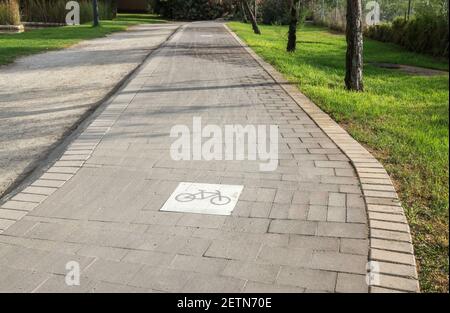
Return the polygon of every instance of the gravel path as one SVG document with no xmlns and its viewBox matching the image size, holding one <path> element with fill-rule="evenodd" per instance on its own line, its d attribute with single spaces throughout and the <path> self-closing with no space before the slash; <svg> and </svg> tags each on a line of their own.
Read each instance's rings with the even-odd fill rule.
<svg viewBox="0 0 450 313">
<path fill-rule="evenodd" d="M 131 27 L 128 31 L 114 34 L 104 38 L 82 42 L 68 49 L 36 55 L 19 59 L 14 64 L 0 68 L 0 196 L 18 180 L 28 174 L 57 142 L 74 127 L 85 114 L 96 106 L 120 81 L 141 64 L 147 55 L 169 37 L 178 26 L 173 24 L 154 24 Z"/>
</svg>

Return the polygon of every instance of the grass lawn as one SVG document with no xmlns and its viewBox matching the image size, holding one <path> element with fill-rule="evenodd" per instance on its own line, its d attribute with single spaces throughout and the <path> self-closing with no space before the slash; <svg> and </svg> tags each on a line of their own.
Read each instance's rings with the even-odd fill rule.
<svg viewBox="0 0 450 313">
<path fill-rule="evenodd" d="M 129 26 L 137 24 L 154 23 L 162 23 L 167 22 L 154 15 L 148 14 L 119 14 L 115 20 L 101 21 L 101 27 L 95 28 L 88 24 L 77 26 L 56 27 L 41 29 L 37 29 L 22 33 L 12 34 L 0 34 L 0 65 L 11 63 L 18 57 L 50 50 L 59 49 L 75 44 L 82 40 L 91 39 L 104 36 L 113 32 L 122 31 Z"/>
<path fill-rule="evenodd" d="M 419 267 L 421 287 L 424 292 L 448 292 L 448 249 L 449 135 L 449 76 L 443 75 L 430 77 L 409 75 L 393 70 L 378 68 L 368 63 L 377 62 L 398 63 L 402 64 L 448 70 L 448 61 L 408 52 L 394 45 L 369 40 L 365 40 L 365 86 L 367 90 L 363 93 L 347 92 L 344 88 L 344 75 L 346 43 L 344 35 L 332 33 L 323 28 L 306 25 L 299 31 L 297 52 L 290 54 L 285 52 L 287 37 L 287 27 L 279 26 L 261 26 L 262 36 L 253 34 L 250 25 L 237 22 L 233 22 L 228 25 L 255 51 L 284 74 L 286 78 L 298 85 L 299 89 L 344 127 L 356 139 L 370 149 L 385 166 L 396 184 L 412 229 L 415 249 Z"/>
</svg>

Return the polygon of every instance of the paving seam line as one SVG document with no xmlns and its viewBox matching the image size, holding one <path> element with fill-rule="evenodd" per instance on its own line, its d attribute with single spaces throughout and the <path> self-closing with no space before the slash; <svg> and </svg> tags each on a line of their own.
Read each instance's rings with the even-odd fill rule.
<svg viewBox="0 0 450 313">
<path fill-rule="evenodd" d="M 161 43 L 153 49 L 149 53 L 138 66 L 129 73 L 98 103 L 96 107 L 83 115 L 82 119 L 71 133 L 67 135 L 59 142 L 52 146 L 53 151 L 48 154 L 44 160 L 40 162 L 41 166 L 37 166 L 24 181 L 19 183 L 0 200 L 0 235 L 37 207 L 73 177 L 84 165 L 91 156 L 97 146 L 112 127 L 142 87 L 143 82 L 138 79 L 134 80 L 146 64 L 150 64 L 152 58 L 159 53 L 178 32 L 187 26 L 183 24 L 173 30 L 171 34 Z M 124 104 L 115 104 L 121 90 L 131 87 L 136 90 Z M 56 152 L 58 156 L 53 156 Z"/>
<path fill-rule="evenodd" d="M 366 205 L 366 210 L 369 226 L 369 259 L 371 270 L 368 274 L 373 279 L 369 289 L 370 293 L 385 292 L 420 292 L 416 263 L 410 230 L 408 223 L 396 191 L 388 174 L 380 162 L 369 152 L 306 96 L 299 91 L 297 87 L 288 82 L 273 66 L 266 62 L 259 56 L 225 24 L 222 24 L 234 38 L 268 74 L 297 104 L 338 147 L 350 160 L 358 176 Z"/>
</svg>

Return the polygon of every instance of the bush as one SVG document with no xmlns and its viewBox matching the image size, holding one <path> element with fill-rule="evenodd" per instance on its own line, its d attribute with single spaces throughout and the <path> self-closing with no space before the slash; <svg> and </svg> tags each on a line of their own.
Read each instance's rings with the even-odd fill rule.
<svg viewBox="0 0 450 313">
<path fill-rule="evenodd" d="M 0 0 L 0 25 L 19 25 L 20 23 L 20 14 L 19 5 L 17 0 Z"/>
<path fill-rule="evenodd" d="M 214 19 L 220 17 L 225 13 L 227 8 L 225 6 L 221 5 L 219 1 L 215 0 L 160 0 L 157 5 L 158 11 L 157 13 L 161 14 L 164 18 L 183 20 L 205 20 Z"/>
<path fill-rule="evenodd" d="M 263 25 L 264 24 L 278 24 L 285 25 L 289 23 L 290 19 L 290 6 L 291 0 L 262 0 L 259 9 Z"/>
<path fill-rule="evenodd" d="M 365 32 L 366 37 L 385 42 L 391 42 L 402 46 L 411 51 L 430 54 L 435 56 L 448 57 L 449 41 L 449 35 L 448 22 L 447 18 L 443 16 L 425 15 L 419 15 L 408 21 L 403 18 L 397 18 L 391 23 L 386 23 L 369 27 Z"/>
<path fill-rule="evenodd" d="M 27 0 L 22 2 L 23 20 L 27 22 L 61 23 L 65 23 L 65 20 L 67 12 L 66 7 L 67 0 Z M 117 10 L 117 5 L 116 0 L 98 0 L 100 19 L 104 19 L 109 20 L 115 17 Z M 79 0 L 80 8 L 80 22 L 85 23 L 93 20 L 92 0 Z"/>
</svg>

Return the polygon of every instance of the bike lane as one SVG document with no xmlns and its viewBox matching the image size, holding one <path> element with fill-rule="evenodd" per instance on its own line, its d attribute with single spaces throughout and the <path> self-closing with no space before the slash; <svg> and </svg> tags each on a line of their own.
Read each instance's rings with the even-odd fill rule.
<svg viewBox="0 0 450 313">
<path fill-rule="evenodd" d="M 0 234 L 0 289 L 15 291 L 81 291 L 246 292 L 367 292 L 366 271 L 368 256 L 368 230 L 365 205 L 357 176 L 348 159 L 311 119 L 235 40 L 220 23 L 192 23 L 175 34 L 170 41 L 154 54 L 137 74 L 117 95 L 105 109 L 71 144 L 62 156 L 35 182 L 13 198 L 4 209 L 25 213 Z M 237 157 L 227 149 L 228 139 L 220 143 L 223 149 L 212 159 L 174 159 L 174 138 L 171 134 L 174 126 L 184 125 L 192 130 L 191 150 L 196 150 L 194 118 L 201 118 L 204 126 L 213 125 L 223 130 L 229 125 L 278 126 L 277 167 L 272 171 L 261 171 L 261 160 L 251 153 Z M 80 286 L 68 286 L 65 279 L 67 262 L 80 264 Z M 186 206 L 178 211 L 173 207 L 161 210 L 171 199 Z M 228 205 L 225 215 L 210 211 Z M 261 141 L 246 143 L 261 146 Z M 194 184 L 206 184 L 206 190 Z"/>
</svg>

